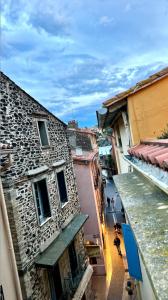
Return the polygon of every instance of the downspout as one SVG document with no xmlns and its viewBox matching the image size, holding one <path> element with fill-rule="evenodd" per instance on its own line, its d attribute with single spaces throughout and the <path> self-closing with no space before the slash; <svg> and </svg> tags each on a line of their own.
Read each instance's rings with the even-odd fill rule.
<svg viewBox="0 0 168 300">
<path fill-rule="evenodd" d="M 19 278 L 17 268 L 15 256 L 13 244 L 10 228 L 7 211 L 5 201 L 3 190 L 2 182 L 1 179 L 1 175 L 0 178 L 0 204 L 2 211 L 2 216 L 4 223 L 7 236 L 8 244 L 8 248 L 10 252 L 11 265 L 13 274 L 14 281 L 17 298 L 17 300 L 23 300 L 22 295 Z M 9 162 L 6 166 L 2 168 L 1 166 L 0 171 L 4 170 L 5 168 L 11 165 L 11 154 L 9 154 Z"/>
</svg>

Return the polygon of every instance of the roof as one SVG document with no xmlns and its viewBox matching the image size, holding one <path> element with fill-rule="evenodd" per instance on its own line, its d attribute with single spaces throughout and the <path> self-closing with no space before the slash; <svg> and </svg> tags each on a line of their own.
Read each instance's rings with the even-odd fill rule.
<svg viewBox="0 0 168 300">
<path fill-rule="evenodd" d="M 41 104 L 31 96 L 25 91 L 20 87 L 6 75 L 2 72 L 0 70 L 0 76 L 4 78 L 5 80 L 9 81 L 13 84 L 26 95 L 34 102 L 38 104 L 41 108 L 43 110 L 45 110 L 46 113 L 51 115 L 52 116 L 58 121 L 64 125 L 66 127 L 68 126 L 61 120 L 49 111 Z M 44 115 L 44 111 L 43 111 L 39 110 L 38 114 Z M 37 112 L 34 113 L 37 114 Z"/>
<path fill-rule="evenodd" d="M 141 90 L 147 87 L 164 78 L 168 76 L 168 66 L 160 71 L 152 75 L 148 78 L 139 82 L 134 86 L 127 90 L 121 93 L 120 93 L 113 97 L 109 99 L 102 103 L 106 107 L 108 107 L 126 98 L 131 95 L 136 93 Z"/>
<path fill-rule="evenodd" d="M 150 140 L 142 141 L 140 144 L 133 147 L 128 150 L 128 152 L 130 155 L 142 160 L 145 161 L 150 164 L 155 165 L 163 169 L 168 169 L 168 139 L 158 140 L 160 139 L 156 140 Z"/>
<path fill-rule="evenodd" d="M 91 138 L 91 134 L 94 135 L 91 131 L 82 129 L 74 129 L 68 128 L 68 130 L 67 131 L 70 144 L 70 146 L 72 150 L 80 148 L 83 151 L 88 151 L 88 152 L 92 151 L 94 147 L 93 142 Z"/>
<path fill-rule="evenodd" d="M 45 251 L 39 256 L 35 262 L 39 267 L 46 268 L 50 268 L 54 267 L 61 256 L 72 241 L 77 233 L 78 233 L 80 229 L 84 224 L 88 218 L 88 215 L 80 214 L 78 214 L 68 225 L 59 235 Z"/>
<path fill-rule="evenodd" d="M 98 150 L 96 150 L 92 151 L 88 152 L 88 151 L 83 153 L 82 155 L 76 155 L 72 150 L 72 156 L 74 161 L 88 161 L 88 162 L 92 161 L 97 154 L 98 154 Z"/>
<path fill-rule="evenodd" d="M 96 135 L 96 133 L 91 130 L 92 129 L 86 128 L 70 128 L 69 126 L 68 130 L 77 132 L 87 134 Z"/>
<path fill-rule="evenodd" d="M 114 181 L 120 196 L 129 222 L 133 231 L 138 247 L 154 291 L 157 300 L 167 300 L 168 290 L 168 246 L 168 219 L 167 215 L 168 211 L 168 195 L 161 191 L 142 176 L 141 176 L 136 172 L 114 176 L 113 177 Z"/>
</svg>

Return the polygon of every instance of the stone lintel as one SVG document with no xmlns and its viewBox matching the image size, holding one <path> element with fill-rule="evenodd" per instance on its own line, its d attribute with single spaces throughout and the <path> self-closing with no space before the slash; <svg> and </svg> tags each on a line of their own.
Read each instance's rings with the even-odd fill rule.
<svg viewBox="0 0 168 300">
<path fill-rule="evenodd" d="M 39 167 L 32 170 L 30 170 L 27 172 L 27 176 L 30 176 L 28 177 L 33 176 L 34 176 L 47 171 L 49 169 L 47 165 L 45 165 L 40 167 Z"/>
<path fill-rule="evenodd" d="M 64 163 L 65 165 L 65 160 L 64 159 L 53 163 L 52 166 L 52 167 L 56 167 L 55 168 L 63 165 Z"/>
</svg>

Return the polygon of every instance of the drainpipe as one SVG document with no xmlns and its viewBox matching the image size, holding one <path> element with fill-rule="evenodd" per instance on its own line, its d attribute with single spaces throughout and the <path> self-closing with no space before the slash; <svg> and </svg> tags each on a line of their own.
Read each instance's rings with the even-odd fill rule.
<svg viewBox="0 0 168 300">
<path fill-rule="evenodd" d="M 12 239 L 10 228 L 7 211 L 5 201 L 2 184 L 1 177 L 0 175 L 0 205 L 2 212 L 2 216 L 5 227 L 8 243 L 8 247 L 10 254 L 11 264 L 14 281 L 17 300 L 23 300 L 22 295 L 19 278 L 17 268 L 15 256 Z M 7 165 L 7 166 L 11 165 L 11 156 L 9 153 L 9 162 Z M 5 167 L 0 169 L 1 170 L 6 168 L 6 165 Z"/>
</svg>

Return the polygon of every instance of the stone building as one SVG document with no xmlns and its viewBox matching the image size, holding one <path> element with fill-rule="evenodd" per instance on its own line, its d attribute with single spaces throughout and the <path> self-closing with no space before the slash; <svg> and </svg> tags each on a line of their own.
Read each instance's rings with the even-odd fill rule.
<svg viewBox="0 0 168 300">
<path fill-rule="evenodd" d="M 5 75 L 1 72 L 1 98 L 0 102 L 1 122 L 1 143 L 7 143 L 11 145 L 12 149 L 12 164 L 5 170 L 1 174 L 4 194 L 13 242 L 16 260 L 21 286 L 23 299 L 41 300 L 56 299 L 91 299 L 90 279 L 92 274 L 92 268 L 88 263 L 83 242 L 83 226 L 88 217 L 86 214 L 81 214 L 79 204 L 77 191 L 73 169 L 73 162 L 71 156 L 69 144 L 66 132 L 66 125 L 47 110 L 12 81 Z M 6 159 L 2 155 L 1 160 Z"/>
<path fill-rule="evenodd" d="M 105 266 L 104 253 L 104 236 L 103 238 L 104 230 L 104 190 L 102 182 L 101 173 L 101 169 L 99 163 L 98 149 L 96 141 L 96 137 L 95 133 L 88 129 L 82 129 L 76 128 L 68 128 L 68 132 L 72 153 L 79 197 L 82 212 L 89 215 L 89 220 L 84 226 L 84 232 L 85 244 L 89 258 L 94 270 L 94 275 L 102 275 L 106 274 Z"/>
</svg>

